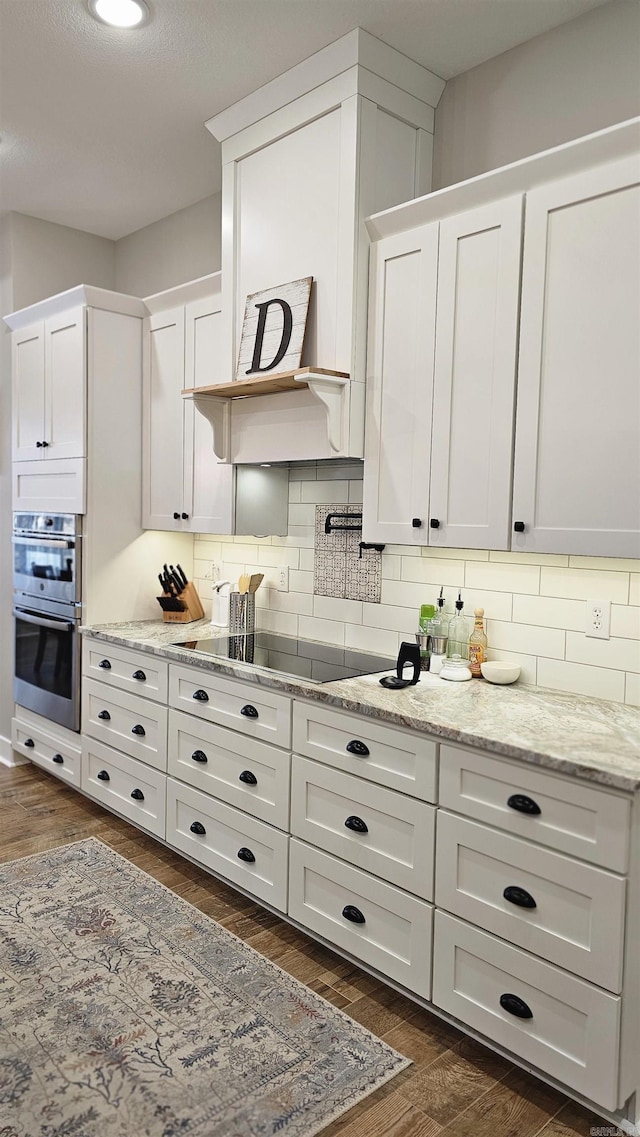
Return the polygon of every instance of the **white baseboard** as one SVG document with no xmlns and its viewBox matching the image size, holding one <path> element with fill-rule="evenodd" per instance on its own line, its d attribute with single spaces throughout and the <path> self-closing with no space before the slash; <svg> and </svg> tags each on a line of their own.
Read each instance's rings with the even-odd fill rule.
<svg viewBox="0 0 640 1137">
<path fill-rule="evenodd" d="M 28 759 L 12 750 L 11 739 L 4 736 L 0 735 L 0 764 L 11 767 L 19 766 L 27 763 Z"/>
</svg>

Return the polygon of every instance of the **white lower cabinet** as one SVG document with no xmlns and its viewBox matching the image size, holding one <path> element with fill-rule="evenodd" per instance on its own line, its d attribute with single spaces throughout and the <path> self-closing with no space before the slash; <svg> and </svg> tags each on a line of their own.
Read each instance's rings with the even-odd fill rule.
<svg viewBox="0 0 640 1137">
<path fill-rule="evenodd" d="M 52 774 L 74 786 L 80 787 L 81 782 L 80 763 L 81 759 L 80 740 L 77 735 L 21 707 L 16 707 L 16 714 L 12 719 L 12 748 Z"/>
<path fill-rule="evenodd" d="M 288 855 L 288 835 L 169 777 L 167 784 L 167 817 L 166 836 L 168 843 L 281 911 L 286 912 Z"/>
<path fill-rule="evenodd" d="M 161 838 L 165 837 L 165 813 L 166 775 L 100 742 L 85 737 L 83 741 L 81 787 L 84 792 L 106 807 L 120 813 L 135 824 Z"/>
<path fill-rule="evenodd" d="M 621 998 L 606 992 L 441 911 L 435 913 L 433 992 L 434 1004 L 545 1073 L 607 1109 L 614 1110 L 618 1107 L 617 1081 Z"/>
<path fill-rule="evenodd" d="M 122 750 L 129 755 L 166 772 L 167 758 L 167 708 L 152 701 L 111 687 L 87 678 L 83 687 L 82 710 L 82 728 L 84 733 Z"/>
<path fill-rule="evenodd" d="M 423 901 L 302 842 L 291 837 L 289 915 L 303 925 L 426 999 L 430 999 L 431 977 L 432 906 Z"/>
</svg>

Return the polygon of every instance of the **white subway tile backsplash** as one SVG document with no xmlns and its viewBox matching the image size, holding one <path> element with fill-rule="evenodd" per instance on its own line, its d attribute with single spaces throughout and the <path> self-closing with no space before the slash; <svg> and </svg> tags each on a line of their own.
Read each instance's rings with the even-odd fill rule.
<svg viewBox="0 0 640 1137">
<path fill-rule="evenodd" d="M 315 525 L 315 504 L 311 503 L 307 504 L 298 504 L 294 503 L 289 505 L 288 516 L 288 521 L 289 527 L 294 526 L 309 526 L 313 528 Z M 307 484 L 303 482 L 303 486 Z"/>
<path fill-rule="evenodd" d="M 417 631 L 418 621 L 418 613 L 412 609 L 384 604 L 373 604 L 363 603 L 362 625 L 375 629 L 382 629 L 401 633 L 406 638 Z"/>
<path fill-rule="evenodd" d="M 301 503 L 318 504 L 332 504 L 347 503 L 349 499 L 349 481 L 332 480 L 332 481 L 301 482 Z"/>
<path fill-rule="evenodd" d="M 345 635 L 345 627 L 344 622 L 313 617 L 299 616 L 298 621 L 298 633 L 300 637 L 343 646 Z"/>
<path fill-rule="evenodd" d="M 271 545 L 267 547 L 260 547 L 258 551 L 258 562 L 261 567 L 270 567 L 287 566 L 291 569 L 297 569 L 299 565 L 300 551 L 297 547 Z"/>
<path fill-rule="evenodd" d="M 565 631 L 510 622 L 505 622 L 489 619 L 487 623 L 487 633 L 488 645 L 492 648 L 501 649 L 516 653 L 521 652 L 531 655 L 563 659 L 565 655 Z"/>
<path fill-rule="evenodd" d="M 347 621 L 354 624 L 362 622 L 362 602 L 339 597 L 315 595 L 313 605 L 313 615 L 321 619 Z"/>
<path fill-rule="evenodd" d="M 485 590 L 464 589 L 461 593 L 464 601 L 464 613 L 472 620 L 474 609 L 480 607 L 484 608 L 485 619 L 489 619 L 509 621 L 512 615 L 512 594 L 508 592 L 496 592 Z M 454 603 L 457 595 L 455 591 L 445 589 L 447 615 L 455 614 Z"/>
<path fill-rule="evenodd" d="M 300 571 L 295 569 L 291 569 L 289 575 L 289 587 L 291 591 L 303 593 L 313 593 L 313 571 Z"/>
<path fill-rule="evenodd" d="M 382 553 L 382 579 L 390 579 L 399 580 L 401 576 L 402 557 L 396 555 L 390 555 L 385 552 Z"/>
<path fill-rule="evenodd" d="M 242 565 L 249 562 L 254 562 L 260 554 L 254 545 L 247 543 L 243 540 L 232 545 L 225 545 L 223 552 L 224 561 L 231 564 Z"/>
<path fill-rule="evenodd" d="M 401 607 L 413 609 L 417 618 L 421 604 L 432 602 L 429 591 L 424 584 L 411 583 L 403 580 L 382 580 L 381 603 L 389 605 L 396 605 Z"/>
<path fill-rule="evenodd" d="M 515 594 L 513 598 L 513 607 L 512 618 L 516 623 L 534 624 L 549 628 L 570 629 L 576 631 L 584 631 L 586 618 L 586 608 L 583 600 L 569 600 L 552 597 L 545 597 Z"/>
<path fill-rule="evenodd" d="M 487 561 L 490 553 L 486 550 L 474 549 L 440 548 L 436 547 L 426 546 L 421 548 L 421 556 L 428 557 L 443 558 L 467 561 L 468 560 Z"/>
<path fill-rule="evenodd" d="M 299 548 L 299 568 L 300 570 L 313 573 L 314 569 L 314 560 L 315 552 L 313 548 L 309 549 L 303 548 Z"/>
<path fill-rule="evenodd" d="M 377 628 L 366 627 L 359 624 L 345 624 L 345 646 L 361 650 L 389 656 L 390 660 L 394 660 L 397 655 L 397 635 L 392 631 L 387 631 Z"/>
<path fill-rule="evenodd" d="M 612 637 L 618 637 L 632 639 L 640 641 L 640 607 L 617 605 L 613 604 L 611 608 L 611 618 L 610 633 Z"/>
<path fill-rule="evenodd" d="M 272 588 L 269 591 L 269 608 L 273 611 L 294 613 L 297 615 L 313 615 L 313 597 L 308 594 L 297 592 L 282 592 Z"/>
<path fill-rule="evenodd" d="M 447 584 L 464 588 L 465 563 L 454 559 L 402 557 L 401 576 L 404 580 L 434 585 L 442 585 Z"/>
<path fill-rule="evenodd" d="M 261 629 L 287 635 L 298 636 L 298 623 L 301 617 L 293 613 L 276 611 L 269 608 L 261 611 L 259 625 Z"/>
<path fill-rule="evenodd" d="M 351 481 L 349 485 L 348 502 L 354 504 L 362 504 L 363 500 L 363 485 L 362 481 Z"/>
<path fill-rule="evenodd" d="M 640 707 L 640 676 L 636 673 L 629 673 L 626 675 L 625 698 L 625 703 Z"/>
<path fill-rule="evenodd" d="M 625 672 L 560 660 L 539 658 L 537 669 L 537 683 L 541 686 L 574 693 L 621 702 L 624 701 L 625 683 Z"/>
<path fill-rule="evenodd" d="M 629 596 L 628 600 L 629 604 L 633 605 L 640 606 L 640 573 L 630 573 L 630 579 Z"/>
<path fill-rule="evenodd" d="M 519 665 L 521 669 L 519 682 L 531 685 L 535 685 L 537 681 L 537 664 L 538 660 L 536 656 L 528 655 L 518 652 L 513 652 L 506 650 L 489 647 L 487 651 L 487 658 L 491 660 L 497 660 Z"/>
<path fill-rule="evenodd" d="M 639 563 L 637 559 L 629 558 L 613 558 L 581 556 L 571 555 L 569 558 L 569 567 L 579 569 L 591 569 L 601 571 L 611 571 L 638 572 L 639 567 Z"/>
<path fill-rule="evenodd" d="M 465 575 L 465 583 L 468 588 L 472 588 L 479 591 L 483 589 L 501 592 L 514 592 L 530 594 L 538 594 L 540 590 L 539 586 L 541 569 L 536 565 L 522 564 L 507 564 L 491 561 L 487 563 L 477 562 L 470 562 L 466 564 Z"/>
<path fill-rule="evenodd" d="M 316 469 L 316 477 L 318 481 L 322 481 L 351 480 L 355 481 L 363 479 L 363 461 L 356 460 L 351 463 L 338 464 L 332 466 L 324 462 L 319 462 Z"/>
<path fill-rule="evenodd" d="M 559 567 L 567 567 L 569 563 L 569 555 L 522 552 L 500 551 L 489 551 L 489 561 L 517 564 L 534 564 Z"/>
<path fill-rule="evenodd" d="M 640 672 L 640 642 L 631 639 L 613 638 L 606 640 L 592 638 L 576 632 L 567 632 L 566 659 L 571 661 L 633 672 Z"/>
<path fill-rule="evenodd" d="M 540 590 L 541 595 L 585 600 L 594 598 L 605 599 L 624 604 L 628 602 L 629 584 L 629 573 L 580 569 L 560 569 L 549 567 L 543 567 L 539 570 L 541 575 Z"/>
</svg>

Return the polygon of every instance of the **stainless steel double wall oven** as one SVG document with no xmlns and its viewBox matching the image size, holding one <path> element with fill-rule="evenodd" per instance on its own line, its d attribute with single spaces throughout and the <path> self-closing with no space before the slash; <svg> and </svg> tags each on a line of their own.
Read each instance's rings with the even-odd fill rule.
<svg viewBox="0 0 640 1137">
<path fill-rule="evenodd" d="M 14 518 L 13 541 L 14 635 L 14 698 L 18 704 L 76 731 L 80 729 L 80 641 L 82 558 L 82 518 L 76 515 L 15 513 Z"/>
</svg>

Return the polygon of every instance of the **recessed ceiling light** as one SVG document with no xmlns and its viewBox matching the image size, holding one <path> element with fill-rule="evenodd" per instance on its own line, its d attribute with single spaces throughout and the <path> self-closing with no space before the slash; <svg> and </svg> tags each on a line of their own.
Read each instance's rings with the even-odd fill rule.
<svg viewBox="0 0 640 1137">
<path fill-rule="evenodd" d="M 149 18 L 149 10 L 144 0 L 88 0 L 89 10 L 96 19 L 110 26 L 121 28 L 132 28 L 142 26 Z"/>
</svg>

